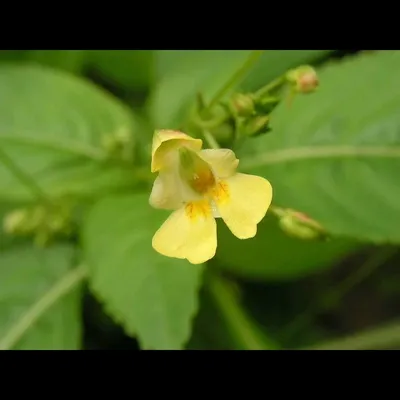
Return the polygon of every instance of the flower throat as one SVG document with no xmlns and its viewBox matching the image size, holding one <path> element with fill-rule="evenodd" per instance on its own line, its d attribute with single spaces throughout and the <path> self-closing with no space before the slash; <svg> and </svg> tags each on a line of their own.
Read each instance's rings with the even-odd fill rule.
<svg viewBox="0 0 400 400">
<path fill-rule="evenodd" d="M 181 148 L 179 151 L 179 172 L 183 180 L 196 192 L 200 194 L 204 194 L 215 185 L 215 177 L 208 163 L 194 152 L 186 148 Z"/>
</svg>

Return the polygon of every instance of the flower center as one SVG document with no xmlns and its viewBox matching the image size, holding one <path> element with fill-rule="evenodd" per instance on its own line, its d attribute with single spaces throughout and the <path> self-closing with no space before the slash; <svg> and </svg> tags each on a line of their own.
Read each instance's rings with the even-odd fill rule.
<svg viewBox="0 0 400 400">
<path fill-rule="evenodd" d="M 204 194 L 210 190 L 216 183 L 214 175 L 208 163 L 205 161 L 195 152 L 186 148 L 181 148 L 179 151 L 180 164 L 179 165 L 179 171 L 182 178 L 194 191 L 200 194 Z"/>
</svg>

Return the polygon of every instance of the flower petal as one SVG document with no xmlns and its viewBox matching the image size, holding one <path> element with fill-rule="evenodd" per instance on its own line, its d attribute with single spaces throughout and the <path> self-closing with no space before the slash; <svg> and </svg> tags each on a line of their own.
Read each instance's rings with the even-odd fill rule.
<svg viewBox="0 0 400 400">
<path fill-rule="evenodd" d="M 219 182 L 214 192 L 214 200 L 218 208 L 220 215 L 228 227 L 235 236 L 241 239 L 247 239 L 255 236 L 257 231 L 257 225 L 264 217 L 272 201 L 272 187 L 269 181 L 261 177 L 247 174 L 238 173 L 227 179 Z"/>
<path fill-rule="evenodd" d="M 151 172 L 156 172 L 168 164 L 170 153 L 182 146 L 185 146 L 196 151 L 200 150 L 202 146 L 202 140 L 193 138 L 181 132 L 172 130 L 158 130 L 153 134 L 152 151 Z"/>
<path fill-rule="evenodd" d="M 179 209 L 183 205 L 184 201 L 181 189 L 180 191 L 179 183 L 174 179 L 174 175 L 168 171 L 160 171 L 159 175 L 155 180 L 153 184 L 152 190 L 150 195 L 149 202 L 151 206 L 158 209 L 175 210 Z"/>
<path fill-rule="evenodd" d="M 155 208 L 159 209 L 176 210 L 181 207 L 186 203 L 194 201 L 202 200 L 203 196 L 200 194 L 195 192 L 182 178 L 179 171 L 179 165 L 175 163 L 159 171 L 158 176 L 154 181 L 149 200 L 150 205 Z"/>
<path fill-rule="evenodd" d="M 223 179 L 232 176 L 236 171 L 239 161 L 236 157 L 234 152 L 229 149 L 204 149 L 206 150 L 201 150 L 199 154 L 205 161 L 209 163 L 212 168 L 217 176 Z"/>
<path fill-rule="evenodd" d="M 153 248 L 158 252 L 166 256 L 171 257 L 186 259 L 193 264 L 200 264 L 205 262 L 214 257 L 217 246 L 217 238 L 216 223 L 212 215 L 208 201 L 198 201 L 190 203 L 171 214 L 168 218 L 155 234 L 152 241 Z"/>
</svg>

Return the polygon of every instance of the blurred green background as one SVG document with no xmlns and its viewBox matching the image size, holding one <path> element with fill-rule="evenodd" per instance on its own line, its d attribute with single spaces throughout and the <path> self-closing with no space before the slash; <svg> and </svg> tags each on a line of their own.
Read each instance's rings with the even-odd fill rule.
<svg viewBox="0 0 400 400">
<path fill-rule="evenodd" d="M 151 237 L 167 214 L 144 208 L 151 190 L 149 149 L 154 129 L 179 129 L 189 114 L 200 91 L 208 101 L 250 55 L 250 50 L 156 50 L 1 50 L 0 55 L 0 208 L 3 217 L 16 208 L 33 206 L 49 199 L 73 207 L 73 233 L 51 241 L 47 247 L 39 247 L 32 238 L 0 234 L 0 349 L 161 349 L 400 348 L 400 256 L 396 248 L 400 240 L 400 188 L 398 176 L 400 169 L 400 55 L 398 51 L 326 50 L 267 50 L 234 90 L 252 92 L 289 70 L 305 63 L 317 68 L 321 86 L 315 94 L 297 97 L 291 107 L 281 103 L 271 116 L 271 133 L 247 141 L 237 154 L 249 170 L 270 180 L 274 188 L 274 204 L 303 211 L 322 223 L 332 235 L 330 242 L 306 241 L 289 236 L 279 228 L 275 216 L 267 214 L 255 239 L 239 242 L 219 220 L 217 256 L 204 267 L 161 258 L 150 250 Z M 121 138 L 123 147 L 111 161 L 104 154 Z M 55 221 L 47 207 L 45 217 Z"/>
</svg>

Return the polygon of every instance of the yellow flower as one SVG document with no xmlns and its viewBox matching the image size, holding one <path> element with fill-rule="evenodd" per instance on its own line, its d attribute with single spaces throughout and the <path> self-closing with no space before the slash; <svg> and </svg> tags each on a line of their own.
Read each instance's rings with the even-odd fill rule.
<svg viewBox="0 0 400 400">
<path fill-rule="evenodd" d="M 159 172 L 153 186 L 149 201 L 154 208 L 175 210 L 154 235 L 152 243 L 154 249 L 165 256 L 185 259 L 194 264 L 201 264 L 214 257 L 217 246 L 217 228 L 215 218 L 222 218 L 232 233 L 241 240 L 255 237 L 257 230 L 257 225 L 264 217 L 271 203 L 272 197 L 272 187 L 268 180 L 261 177 L 236 172 L 239 162 L 231 149 L 202 149 L 202 140 L 193 138 L 181 132 L 169 130 L 155 131 L 153 140 L 151 172 Z"/>
</svg>

